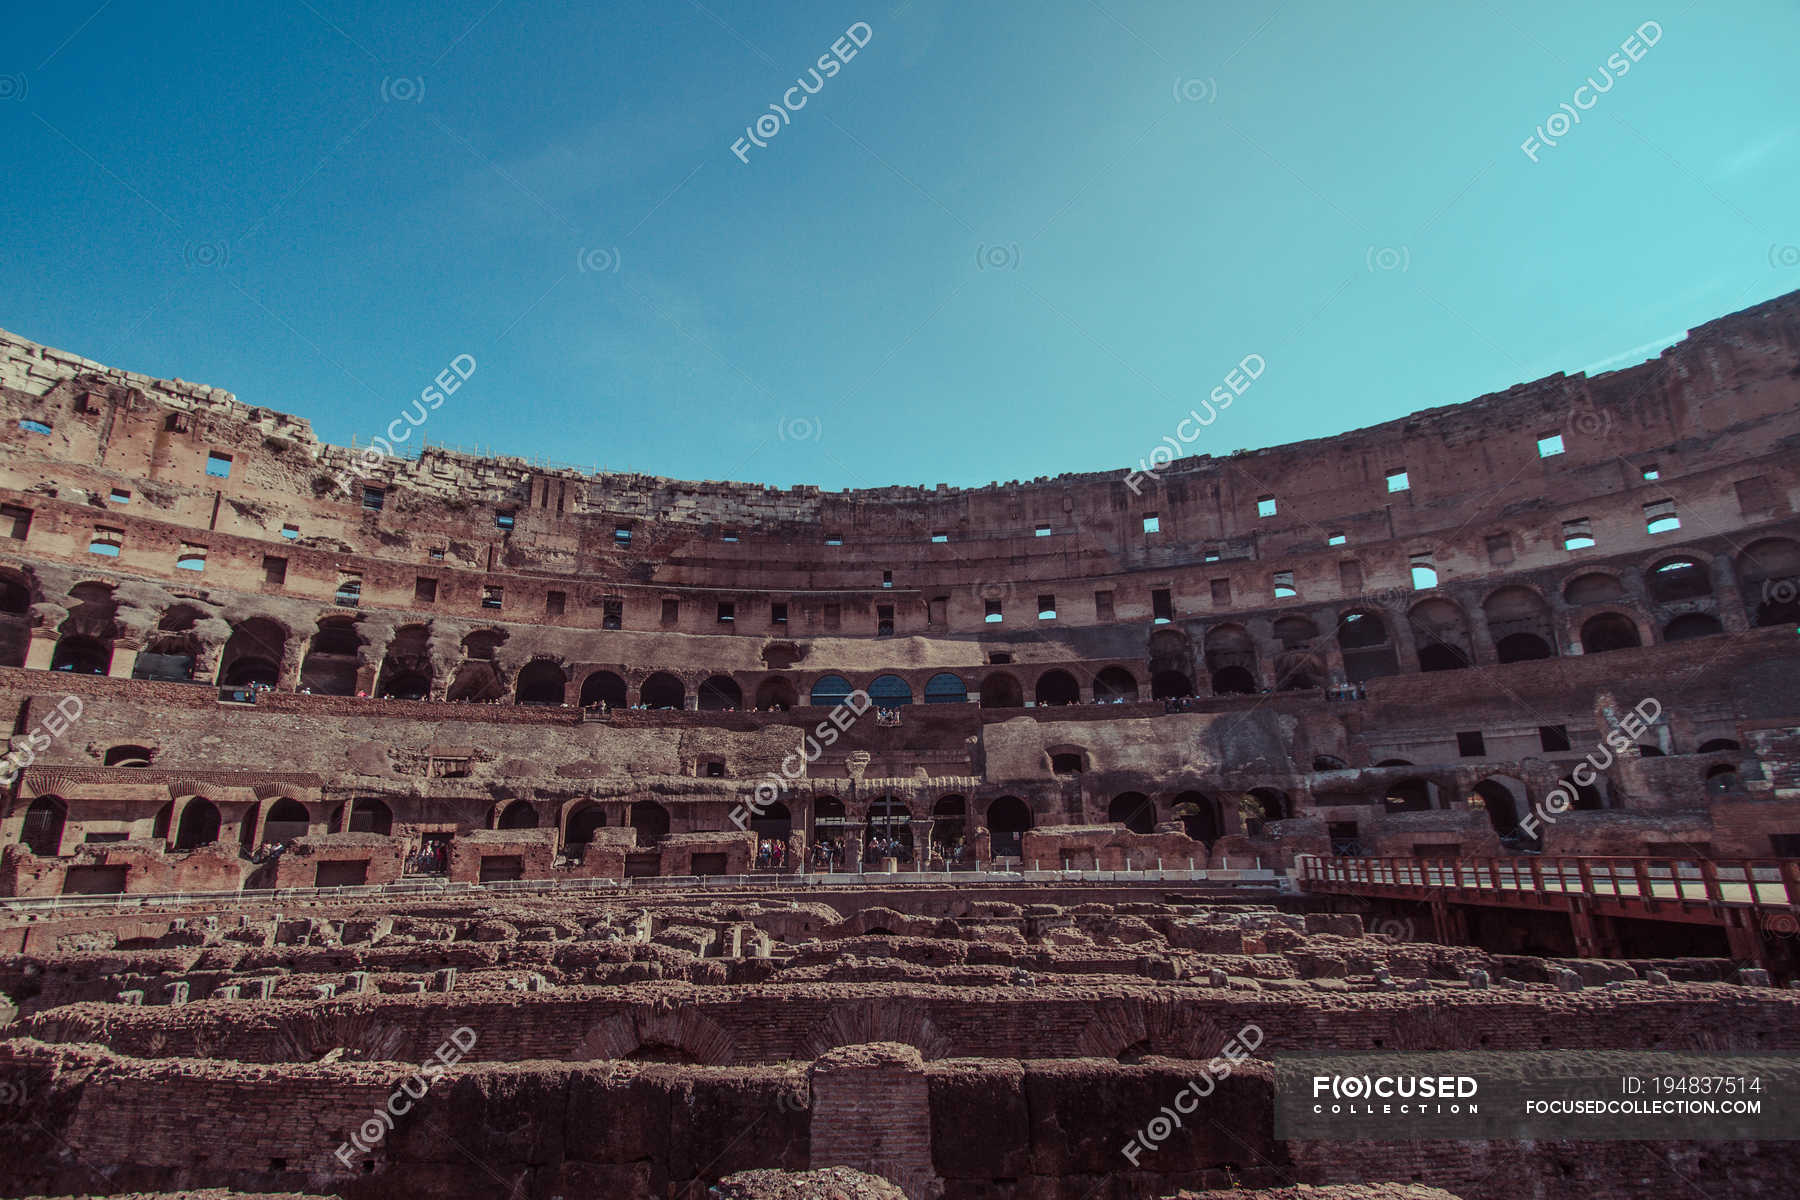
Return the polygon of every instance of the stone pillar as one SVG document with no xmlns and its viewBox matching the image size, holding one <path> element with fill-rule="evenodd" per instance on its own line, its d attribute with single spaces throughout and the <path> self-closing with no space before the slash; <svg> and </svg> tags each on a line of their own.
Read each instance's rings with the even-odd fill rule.
<svg viewBox="0 0 1800 1200">
<path fill-rule="evenodd" d="M 935 823 L 933 818 L 927 817 L 923 819 L 917 819 L 910 825 L 913 832 L 915 868 L 921 870 L 929 868 L 930 864 L 933 831 Z"/>
<path fill-rule="evenodd" d="M 112 652 L 108 673 L 109 677 L 129 679 L 132 675 L 141 647 L 130 644 L 122 640 L 115 640 Z"/>
<path fill-rule="evenodd" d="M 1479 666 L 1498 665 L 1497 651 L 1491 631 L 1488 627 L 1484 611 L 1478 606 L 1466 614 L 1465 618 L 1474 665 Z"/>
<path fill-rule="evenodd" d="M 39 627 L 30 630 L 27 656 L 25 666 L 31 669 L 48 670 L 52 663 L 59 636 L 53 629 Z"/>
<path fill-rule="evenodd" d="M 1731 558 L 1721 553 L 1711 564 L 1710 575 L 1717 604 L 1717 614 L 1725 630 L 1729 633 L 1746 632 L 1750 627 L 1750 619 L 1746 609 L 1746 599 L 1741 593 Z M 1762 595 L 1751 597 L 1760 603 Z"/>
<path fill-rule="evenodd" d="M 929 1091 L 921 1055 L 913 1046 L 897 1043 L 870 1043 L 832 1049 L 813 1063 L 808 1075 L 810 1094 L 810 1167 L 845 1166 L 879 1175 L 900 1186 L 910 1200 L 932 1200 L 943 1193 L 943 1184 L 933 1171 L 931 1143 L 932 1126 Z"/>
</svg>

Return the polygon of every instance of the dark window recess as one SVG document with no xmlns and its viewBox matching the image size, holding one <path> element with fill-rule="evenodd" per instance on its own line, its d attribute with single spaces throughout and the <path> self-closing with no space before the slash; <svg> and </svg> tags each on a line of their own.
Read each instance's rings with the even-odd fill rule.
<svg viewBox="0 0 1800 1200">
<path fill-rule="evenodd" d="M 1170 589 L 1154 589 L 1151 594 L 1153 611 L 1153 618 L 1158 621 L 1169 621 L 1173 618 L 1172 595 Z"/>
<path fill-rule="evenodd" d="M 503 605 L 503 588 L 499 586 L 485 586 L 483 590 L 482 605 L 483 609 L 500 609 Z"/>
<path fill-rule="evenodd" d="M 841 620 L 841 605 L 834 603 L 823 604 L 822 613 L 822 619 L 823 627 L 828 630 L 836 630 L 840 628 Z"/>
<path fill-rule="evenodd" d="M 679 622 L 679 600 L 671 598 L 664 598 L 661 603 L 661 622 L 665 625 L 673 625 Z"/>
<path fill-rule="evenodd" d="M 1110 622 L 1114 620 L 1114 594 L 1110 591 L 1096 591 L 1095 598 L 1096 621 L 1101 622 Z"/>
<path fill-rule="evenodd" d="M 928 624 L 934 627 L 944 627 L 947 623 L 947 609 L 949 601 L 949 596 L 932 597 L 928 602 Z"/>
<path fill-rule="evenodd" d="M 629 545 L 632 537 L 632 530 L 627 526 L 616 526 L 613 534 L 615 543 L 623 545 Z"/>
<path fill-rule="evenodd" d="M 1463 757 L 1482 757 L 1486 755 L 1484 735 L 1478 731 L 1459 731 L 1456 735 L 1459 755 Z"/>
<path fill-rule="evenodd" d="M 708 778 L 725 778 L 725 765 L 722 761 L 714 760 L 704 764 L 704 776 Z"/>
<path fill-rule="evenodd" d="M 877 636 L 892 636 L 894 631 L 894 607 L 890 605 L 879 605 L 877 609 Z"/>
<path fill-rule="evenodd" d="M 788 621 L 788 604 L 781 602 L 772 602 L 770 609 L 770 624 L 775 625 L 786 625 Z"/>
<path fill-rule="evenodd" d="M 438 582 L 435 578 L 415 577 L 415 603 L 435 603 L 437 596 Z"/>
<path fill-rule="evenodd" d="M 622 598 L 607 597 L 602 600 L 603 614 L 603 629 L 610 630 L 622 630 L 622 613 L 623 605 Z"/>
<path fill-rule="evenodd" d="M 1013 657 L 1011 653 L 1003 652 L 993 652 L 988 657 L 988 661 L 990 665 L 1006 665 L 1013 663 Z"/>
<path fill-rule="evenodd" d="M 1547 752 L 1570 751 L 1571 745 L 1566 725 L 1549 725 L 1539 727 L 1539 732 L 1541 749 Z"/>
<path fill-rule="evenodd" d="M 719 602 L 717 606 L 717 622 L 721 624 L 732 624 L 735 620 L 735 604 L 731 602 Z"/>
<path fill-rule="evenodd" d="M 287 560 L 281 557 L 273 556 L 264 556 L 263 560 L 264 582 L 271 585 L 281 585 L 285 583 L 287 568 Z"/>
<path fill-rule="evenodd" d="M 1507 565 L 1515 560 L 1510 536 L 1505 534 L 1489 535 L 1486 539 L 1487 552 L 1491 565 Z"/>
<path fill-rule="evenodd" d="M 1770 834 L 1770 841 L 1773 854 L 1778 857 L 1787 858 L 1800 857 L 1800 833 Z"/>
<path fill-rule="evenodd" d="M 1363 584 L 1363 573 L 1360 563 L 1356 561 L 1341 561 L 1339 566 L 1340 582 L 1341 591 L 1348 595 L 1353 595 L 1361 591 Z"/>
<path fill-rule="evenodd" d="M 1210 581 L 1210 588 L 1212 600 L 1215 606 L 1228 606 L 1231 602 L 1231 591 L 1229 578 L 1215 579 Z"/>
<path fill-rule="evenodd" d="M 385 507 L 385 490 L 378 487 L 365 486 L 362 495 L 362 506 L 364 510 L 379 512 Z"/>
<path fill-rule="evenodd" d="M 496 513 L 495 522 L 497 528 L 503 531 L 510 531 L 514 529 L 515 525 L 515 514 L 511 513 Z"/>
<path fill-rule="evenodd" d="M 18 506 L 6 505 L 0 507 L 0 527 L 10 539 L 21 540 L 26 539 L 29 529 L 32 514 L 32 510 Z"/>
<path fill-rule="evenodd" d="M 566 593 L 558 590 L 551 590 L 546 593 L 546 616 L 561 616 L 565 614 L 566 608 Z"/>
<path fill-rule="evenodd" d="M 1003 620 L 1002 601 L 998 599 L 986 599 L 984 603 L 984 622 L 989 623 L 998 623 Z"/>
</svg>

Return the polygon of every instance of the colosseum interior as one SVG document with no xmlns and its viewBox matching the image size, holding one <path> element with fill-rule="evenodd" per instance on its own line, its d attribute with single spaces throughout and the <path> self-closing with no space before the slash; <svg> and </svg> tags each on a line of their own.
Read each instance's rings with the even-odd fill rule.
<svg viewBox="0 0 1800 1200">
<path fill-rule="evenodd" d="M 1596 376 L 1559 375 L 1338 437 L 1171 463 L 1151 488 L 1116 470 L 970 487 L 823 490 L 568 471 L 429 448 L 410 458 L 321 444 L 306 421 L 201 384 L 148 378 L 0 333 L 0 679 L 13 715 L 0 844 L 0 1149 L 5 1195 L 260 1194 L 431 1197 L 1313 1198 L 1792 1197 L 1799 1128 L 1742 1140 L 1328 1141 L 1278 1137 L 1274 1070 L 1284 1053 L 1516 1049 L 1790 1054 L 1800 1048 L 1800 593 L 1800 292 L 1710 322 L 1649 363 Z M 1205 1075 L 1212 1094 L 1175 1134 L 1145 1134 L 1184 1086 Z"/>
</svg>

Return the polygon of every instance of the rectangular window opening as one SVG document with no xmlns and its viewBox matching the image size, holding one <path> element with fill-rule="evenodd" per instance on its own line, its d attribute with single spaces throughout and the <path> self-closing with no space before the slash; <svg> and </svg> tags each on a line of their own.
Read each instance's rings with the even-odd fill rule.
<svg viewBox="0 0 1800 1200">
<path fill-rule="evenodd" d="M 716 621 L 720 624 L 733 624 L 735 620 L 735 604 L 731 602 L 722 602 L 717 603 Z"/>
<path fill-rule="evenodd" d="M 1537 449 L 1540 459 L 1563 454 L 1565 449 L 1562 435 L 1558 433 L 1554 433 L 1541 436 L 1537 439 Z"/>
<path fill-rule="evenodd" d="M 503 598 L 504 594 L 503 587 L 496 585 L 487 585 L 482 588 L 482 608 L 487 609 L 499 609 L 503 607 Z"/>
<path fill-rule="evenodd" d="M 1144 533 L 1155 533 L 1160 531 L 1160 519 L 1158 513 L 1150 513 L 1144 515 L 1142 519 L 1142 528 Z"/>
<path fill-rule="evenodd" d="M 414 599 L 416 603 L 426 604 L 435 603 L 437 596 L 438 582 L 435 578 L 425 577 L 416 577 Z"/>
<path fill-rule="evenodd" d="M 673 626 L 679 622 L 679 600 L 675 598 L 663 598 L 661 602 L 661 623 L 665 626 Z"/>
<path fill-rule="evenodd" d="M 385 490 L 379 487 L 365 486 L 362 495 L 362 508 L 366 511 L 378 512 L 383 510 L 385 503 Z"/>
<path fill-rule="evenodd" d="M 546 615 L 554 617 L 565 615 L 567 598 L 565 592 L 558 590 L 551 590 L 546 593 Z"/>
<path fill-rule="evenodd" d="M 5 528 L 7 537 L 16 540 L 25 540 L 28 534 L 33 510 L 19 506 L 3 505 L 0 509 L 0 528 Z"/>
<path fill-rule="evenodd" d="M 263 561 L 264 584 L 279 586 L 285 584 L 288 563 L 285 558 L 276 556 L 264 556 Z"/>
<path fill-rule="evenodd" d="M 1328 535 L 1327 542 L 1328 546 L 1337 546 L 1347 544 L 1347 536 L 1341 532 L 1333 532 Z"/>
<path fill-rule="evenodd" d="M 1044 594 L 1037 597 L 1038 619 L 1042 621 L 1056 619 L 1056 607 L 1054 595 Z"/>
<path fill-rule="evenodd" d="M 1277 514 L 1277 502 L 1275 496 L 1262 496 L 1257 499 L 1258 518 L 1268 518 Z"/>
<path fill-rule="evenodd" d="M 602 626 L 604 630 L 622 630 L 622 620 L 623 602 L 621 597 L 603 597 L 602 601 L 603 617 Z"/>
<path fill-rule="evenodd" d="M 1484 757 L 1486 753 L 1484 735 L 1479 731 L 1458 731 L 1456 735 L 1458 747 L 1458 752 L 1461 757 Z"/>
<path fill-rule="evenodd" d="M 1388 493 L 1394 493 L 1407 491 L 1411 488 L 1407 471 L 1403 468 L 1399 468 L 1386 471 L 1386 489 Z"/>
<path fill-rule="evenodd" d="M 1657 534 L 1679 530 L 1681 526 L 1674 500 L 1666 498 L 1643 505 L 1647 532 L 1651 534 Z"/>
<path fill-rule="evenodd" d="M 1596 545 L 1596 541 L 1592 534 L 1589 518 L 1579 518 L 1564 521 L 1562 525 L 1562 536 L 1564 549 L 1570 551 L 1590 548 Z"/>
<path fill-rule="evenodd" d="M 1540 747 L 1544 752 L 1565 752 L 1571 749 L 1567 726 L 1558 724 L 1539 727 Z"/>
<path fill-rule="evenodd" d="M 1160 624 L 1169 623 L 1173 618 L 1172 593 L 1170 589 L 1153 589 L 1151 593 L 1153 616 L 1154 623 Z"/>
<path fill-rule="evenodd" d="M 1273 594 L 1275 599 L 1292 598 L 1298 595 L 1294 582 L 1294 573 L 1290 571 L 1273 573 Z"/>
<path fill-rule="evenodd" d="M 1002 601 L 998 599 L 986 599 L 984 603 L 984 623 L 993 624 L 1002 623 L 1003 619 Z"/>
<path fill-rule="evenodd" d="M 1052 526 L 1045 524 L 1036 525 L 1034 536 L 1039 537 L 1047 537 L 1052 535 Z"/>
<path fill-rule="evenodd" d="M 771 602 L 770 611 L 770 624 L 784 626 L 788 624 L 788 604 L 784 602 Z"/>
<path fill-rule="evenodd" d="M 230 474 L 233 460 L 231 455 L 215 451 L 209 453 L 206 468 L 206 476 L 221 478 L 228 478 Z"/>
</svg>

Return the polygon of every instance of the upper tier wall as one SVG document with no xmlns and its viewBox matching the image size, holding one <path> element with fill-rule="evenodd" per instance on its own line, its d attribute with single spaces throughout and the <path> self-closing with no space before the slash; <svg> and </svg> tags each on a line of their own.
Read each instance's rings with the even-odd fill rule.
<svg viewBox="0 0 1800 1200">
<path fill-rule="evenodd" d="M 1648 543 L 1642 506 L 1666 498 L 1720 530 L 1790 511 L 1797 484 L 1788 450 L 1800 433 L 1800 292 L 1701 326 L 1655 361 L 1595 377 L 1559 375 L 1347 434 L 1223 457 L 1182 457 L 1151 479 L 1111 470 L 969 489 L 896 487 L 839 492 L 569 471 L 431 449 L 416 459 L 364 455 L 318 442 L 308 423 L 203 386 L 135 376 L 0 333 L 0 488 L 90 507 L 102 521 L 154 521 L 174 536 L 187 529 L 366 559 L 500 574 L 603 578 L 621 588 L 710 588 L 887 595 L 921 611 L 938 591 L 953 596 L 945 628 L 981 628 L 983 592 L 1024 584 L 1149 574 L 1252 560 L 1312 577 L 1335 577 L 1340 556 L 1355 554 L 1365 579 L 1403 581 L 1410 555 L 1427 550 L 1448 573 L 1487 573 L 1502 537 L 1505 556 L 1527 567 L 1562 558 L 1561 523 L 1586 518 L 1609 551 Z M 399 451 L 415 450 L 425 438 L 400 413 L 429 414 L 409 400 L 368 436 L 407 435 Z M 1539 438 L 1560 433 L 1565 452 L 1540 459 Z M 364 484 L 383 488 L 380 510 L 365 508 Z M 1405 470 L 1408 489 L 1390 491 L 1389 472 Z M 1275 514 L 1258 515 L 1264 497 L 1274 497 Z"/>
</svg>

